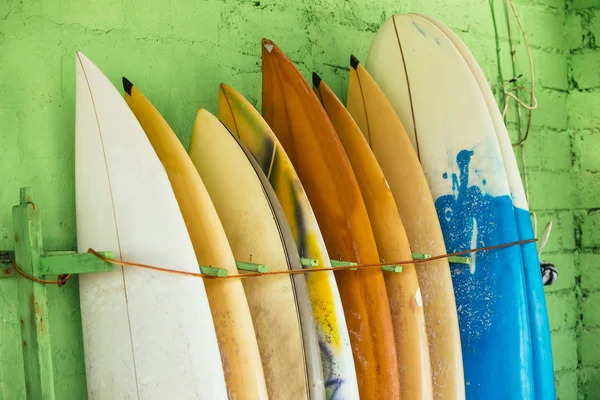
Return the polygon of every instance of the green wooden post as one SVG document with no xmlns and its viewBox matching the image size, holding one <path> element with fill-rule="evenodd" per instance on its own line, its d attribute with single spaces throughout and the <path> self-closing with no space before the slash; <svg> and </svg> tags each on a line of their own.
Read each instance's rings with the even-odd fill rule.
<svg viewBox="0 0 600 400">
<path fill-rule="evenodd" d="M 23 345 L 26 391 L 26 398 L 50 400 L 55 399 L 52 359 L 48 320 L 46 289 L 44 284 L 36 283 L 20 276 L 18 280 L 19 300 L 19 309 Z M 24 272 L 35 277 L 39 277 L 40 260 L 43 249 L 40 212 L 31 200 L 30 188 L 22 188 L 20 205 L 14 207 L 12 212 L 15 237 L 15 256 L 18 267 Z"/>
</svg>

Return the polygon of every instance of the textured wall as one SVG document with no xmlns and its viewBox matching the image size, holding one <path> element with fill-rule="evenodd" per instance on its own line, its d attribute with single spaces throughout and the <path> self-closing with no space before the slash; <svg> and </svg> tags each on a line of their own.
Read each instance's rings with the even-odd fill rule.
<svg viewBox="0 0 600 400">
<path fill-rule="evenodd" d="M 574 159 L 573 180 L 576 187 L 574 202 L 575 212 L 575 238 L 577 249 L 576 255 L 579 268 L 577 287 L 580 308 L 578 327 L 579 341 L 578 352 L 580 392 L 582 397 L 591 399 L 599 397 L 600 389 L 600 144 L 600 0 L 573 0 L 569 5 L 568 18 L 568 46 L 570 53 L 570 91 L 568 101 L 568 124 L 573 139 Z"/>
<path fill-rule="evenodd" d="M 74 180 L 74 51 L 81 50 L 95 62 L 120 89 L 120 76 L 126 75 L 153 101 L 186 145 L 189 140 L 195 112 L 200 106 L 216 112 L 218 82 L 227 82 L 256 104 L 260 97 L 260 39 L 266 36 L 276 41 L 307 76 L 312 69 L 319 73 L 340 96 L 345 98 L 349 53 L 364 60 L 374 33 L 387 16 L 397 12 L 423 12 L 439 18 L 456 31 L 470 47 L 491 82 L 500 102 L 504 101 L 499 89 L 503 82 L 523 72 L 525 85 L 529 76 L 525 50 L 513 20 L 515 60 L 511 59 L 504 0 L 263 0 L 245 1 L 233 0 L 102 0 L 0 0 L 0 205 L 0 249 L 12 248 L 10 207 L 18 201 L 18 187 L 32 185 L 36 202 L 42 210 L 46 249 L 75 249 Z M 598 175 L 592 172 L 600 145 L 600 132 L 594 128 L 593 88 L 600 86 L 597 70 L 600 52 L 594 53 L 590 45 L 595 30 L 600 30 L 599 17 L 587 9 L 599 0 L 576 0 L 567 18 L 582 29 L 566 38 L 563 32 L 567 16 L 564 0 L 515 0 L 529 35 L 536 64 L 536 88 L 540 106 L 533 118 L 533 130 L 525 148 L 531 189 L 531 208 L 536 211 L 541 228 L 549 219 L 554 221 L 553 234 L 544 257 L 560 266 L 560 282 L 548 292 L 559 397 L 564 400 L 577 398 L 577 363 L 585 365 L 585 381 L 593 382 L 600 373 L 591 360 L 600 360 L 600 356 L 578 357 L 576 340 L 582 328 L 582 347 L 588 339 L 597 344 L 595 328 L 600 322 L 591 312 L 587 320 L 579 323 L 581 306 L 593 308 L 600 298 L 593 290 L 600 287 L 600 275 L 592 269 L 599 261 L 592 251 L 600 245 L 600 215 L 591 210 L 600 198 Z M 57 398 L 62 399 L 85 398 L 84 372 L 76 281 L 62 289 L 49 288 Z M 17 399 L 23 396 L 15 282 L 0 279 L 0 398 Z M 514 134 L 517 126 L 515 108 L 511 106 L 509 127 Z M 577 279 L 576 259 L 588 273 Z M 568 71 L 570 49 L 573 59 L 570 75 Z M 582 300 L 580 289 L 590 294 Z M 574 196 L 580 188 L 587 195 Z M 580 246 L 586 249 L 580 254 L 574 250 Z M 574 218 L 575 197 L 578 210 Z"/>
</svg>

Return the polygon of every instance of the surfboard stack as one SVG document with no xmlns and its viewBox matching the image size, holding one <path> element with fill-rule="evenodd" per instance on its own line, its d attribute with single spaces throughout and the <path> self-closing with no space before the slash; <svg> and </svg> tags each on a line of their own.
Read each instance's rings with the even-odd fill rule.
<svg viewBox="0 0 600 400">
<path fill-rule="evenodd" d="M 123 78 L 124 99 L 94 64 L 81 53 L 77 53 L 76 187 L 79 248 L 111 248 L 118 259 L 192 273 L 207 267 L 225 269 L 228 278 L 205 279 L 126 267 L 82 277 L 80 287 L 89 398 L 316 399 L 547 399 L 555 398 L 548 321 L 535 244 L 530 243 L 474 252 L 465 264 L 439 255 L 533 239 L 527 204 L 507 131 L 481 69 L 460 39 L 439 21 L 423 15 L 395 15 L 386 21 L 374 38 L 365 67 L 351 56 L 346 106 L 316 73 L 310 85 L 275 42 L 262 40 L 262 115 L 239 93 L 225 84 L 220 85 L 218 118 L 204 109 L 197 112 L 188 153 L 157 109 L 129 80 Z M 265 272 L 244 277 L 246 268 Z"/>
</svg>

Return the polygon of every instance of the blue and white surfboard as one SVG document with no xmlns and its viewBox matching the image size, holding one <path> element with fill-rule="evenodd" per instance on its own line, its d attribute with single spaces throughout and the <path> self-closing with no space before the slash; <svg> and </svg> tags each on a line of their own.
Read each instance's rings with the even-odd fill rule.
<svg viewBox="0 0 600 400">
<path fill-rule="evenodd" d="M 535 400 L 552 400 L 556 398 L 550 333 L 546 303 L 540 271 L 540 266 L 535 243 L 529 243 L 521 246 L 528 303 L 532 345 L 532 352 Z M 534 238 L 534 234 L 525 193 L 511 142 L 501 114 L 489 85 L 479 65 L 471 53 L 458 36 L 442 23 L 430 17 L 422 16 L 438 27 L 452 42 L 463 57 L 473 74 L 480 88 L 491 116 L 499 144 L 509 184 L 520 241 Z"/>
<path fill-rule="evenodd" d="M 519 241 L 520 235 L 502 155 L 492 120 L 482 93 L 466 62 L 451 41 L 433 23 L 414 15 L 398 15 L 387 20 L 376 36 L 370 50 L 367 68 L 386 94 L 406 128 L 420 159 L 434 199 L 448 252 L 452 252 Z M 451 264 L 461 335 L 467 399 L 528 399 L 533 397 L 533 373 L 531 343 L 523 259 L 519 245 L 472 254 L 471 265 Z"/>
</svg>

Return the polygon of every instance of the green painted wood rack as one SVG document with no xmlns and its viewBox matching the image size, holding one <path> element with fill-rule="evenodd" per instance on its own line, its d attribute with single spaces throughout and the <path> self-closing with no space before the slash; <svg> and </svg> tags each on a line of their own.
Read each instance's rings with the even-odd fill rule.
<svg viewBox="0 0 600 400">
<path fill-rule="evenodd" d="M 40 211 L 32 200 L 30 188 L 22 188 L 20 194 L 20 204 L 12 208 L 15 251 L 0 251 L 0 278 L 10 278 L 17 279 L 19 308 L 19 316 L 21 324 L 22 348 L 27 399 L 35 399 L 54 400 L 55 396 L 51 346 L 50 342 L 46 284 L 35 282 L 22 276 L 13 267 L 13 261 L 23 273 L 38 279 L 46 279 L 61 275 L 111 271 L 113 267 L 112 263 L 105 262 L 88 253 L 77 253 L 73 251 L 44 252 L 43 246 Z M 101 252 L 105 257 L 112 258 L 113 252 Z"/>
</svg>

